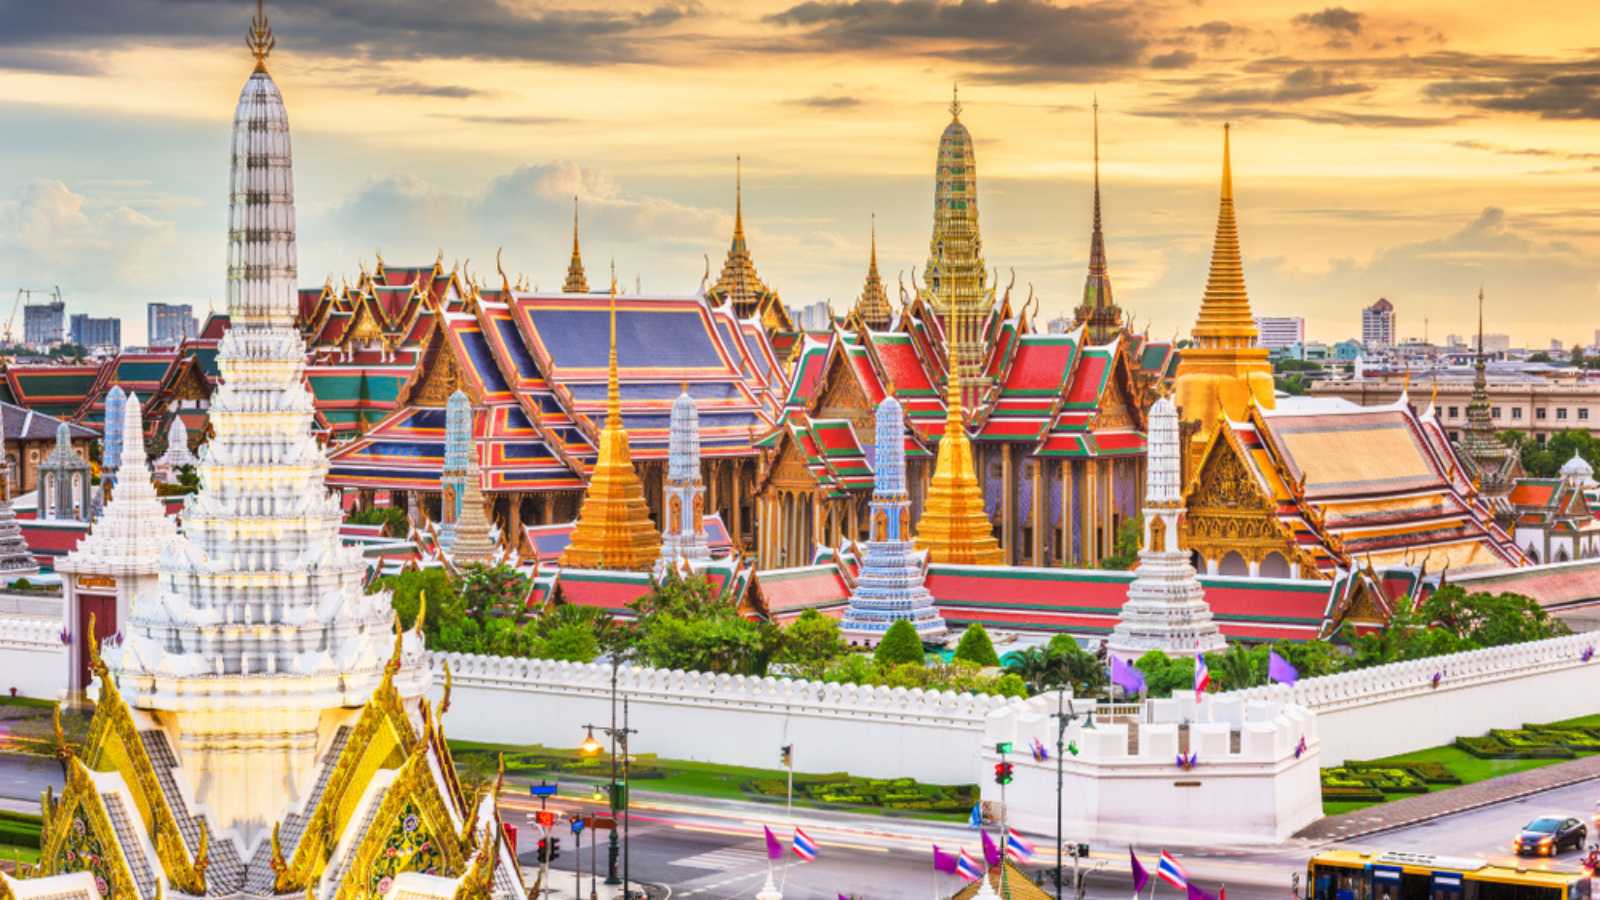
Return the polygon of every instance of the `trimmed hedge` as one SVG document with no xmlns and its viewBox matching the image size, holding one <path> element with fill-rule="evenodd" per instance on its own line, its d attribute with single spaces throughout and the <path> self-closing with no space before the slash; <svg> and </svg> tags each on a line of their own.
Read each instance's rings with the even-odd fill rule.
<svg viewBox="0 0 1600 900">
<path fill-rule="evenodd" d="M 830 773 L 819 776 L 795 776 L 794 794 L 817 804 L 833 806 L 867 806 L 899 811 L 966 812 L 976 802 L 978 792 L 975 785 L 942 786 L 921 784 L 910 778 L 886 779 L 871 779 L 852 777 L 845 773 Z M 745 791 L 763 798 L 776 800 L 786 797 L 787 784 L 784 779 L 762 778 L 745 781 L 740 787 Z"/>
</svg>

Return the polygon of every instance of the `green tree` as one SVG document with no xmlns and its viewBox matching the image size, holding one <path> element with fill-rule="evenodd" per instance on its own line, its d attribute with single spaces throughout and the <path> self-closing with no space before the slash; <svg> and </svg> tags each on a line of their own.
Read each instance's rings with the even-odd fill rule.
<svg viewBox="0 0 1600 900">
<path fill-rule="evenodd" d="M 1252 649 L 1239 642 L 1229 643 L 1226 651 L 1207 654 L 1207 665 L 1217 690 L 1237 690 L 1264 683 L 1266 670 L 1266 647 Z"/>
<path fill-rule="evenodd" d="M 1294 667 L 1301 678 L 1319 677 L 1344 671 L 1350 664 L 1349 657 L 1334 644 L 1326 640 L 1295 641 L 1277 641 L 1271 648 Z M 1265 677 L 1266 656 L 1264 651 L 1261 656 L 1263 677 Z"/>
<path fill-rule="evenodd" d="M 542 657 L 550 659 L 586 663 L 591 662 L 599 655 L 600 647 L 593 629 L 586 624 L 578 622 L 569 622 L 550 629 L 543 637 Z"/>
<path fill-rule="evenodd" d="M 1069 682 L 1078 696 L 1088 696 L 1102 690 L 1107 683 L 1107 673 L 1101 659 L 1086 650 L 1071 635 L 1059 634 L 1051 638 L 1048 648 L 1059 656 L 1067 670 Z"/>
<path fill-rule="evenodd" d="M 1130 570 L 1137 560 L 1143 539 L 1143 516 L 1135 515 L 1122 522 L 1115 531 L 1114 552 L 1100 561 L 1100 568 L 1110 570 Z"/>
<path fill-rule="evenodd" d="M 784 665 L 794 674 L 807 679 L 820 679 L 833 662 L 847 652 L 847 646 L 841 636 L 837 620 L 822 614 L 813 609 L 808 609 L 782 630 L 781 642 L 773 661 Z"/>
<path fill-rule="evenodd" d="M 630 605 L 638 617 L 634 628 L 617 636 L 629 639 L 629 650 L 653 667 L 736 674 L 763 674 L 774 650 L 779 646 L 780 632 L 772 625 L 750 621 L 739 614 L 736 603 L 714 596 L 706 579 L 698 575 L 686 578 L 671 573 L 648 594 Z M 609 637 L 603 644 L 622 647 L 621 640 Z"/>
<path fill-rule="evenodd" d="M 916 663 L 920 665 L 924 661 L 925 654 L 921 640 L 909 620 L 901 619 L 894 622 L 887 631 L 875 650 L 874 659 L 881 665 L 892 665 L 904 663 Z"/>
<path fill-rule="evenodd" d="M 965 630 L 954 653 L 954 659 L 967 661 L 982 667 L 992 667 L 999 666 L 1000 662 L 989 636 L 981 623 L 974 623 Z"/>
<path fill-rule="evenodd" d="M 1193 690 L 1194 662 L 1193 658 L 1170 659 L 1161 651 L 1153 650 L 1148 652 L 1135 661 L 1135 666 L 1145 675 L 1147 695 L 1154 697 L 1166 697 L 1178 691 Z"/>
<path fill-rule="evenodd" d="M 424 633 L 429 647 L 437 650 L 454 651 L 458 648 L 441 645 L 441 633 L 450 628 L 459 629 L 462 622 L 466 619 L 464 606 L 454 583 L 443 568 L 435 567 L 408 571 L 377 579 L 371 589 L 392 591 L 391 602 L 402 627 L 413 629 L 420 604 L 420 596 L 426 592 L 428 609 L 424 625 Z"/>
<path fill-rule="evenodd" d="M 491 566 L 476 563 L 466 566 L 461 580 L 460 591 L 468 611 L 480 621 L 489 616 L 503 616 L 521 621 L 530 614 L 523 606 L 528 594 L 529 578 L 513 567 L 503 564 Z"/>
<path fill-rule="evenodd" d="M 1529 355 L 1526 359 L 1527 362 L 1534 363 L 1550 363 L 1554 361 L 1548 352 L 1538 351 Z"/>
</svg>

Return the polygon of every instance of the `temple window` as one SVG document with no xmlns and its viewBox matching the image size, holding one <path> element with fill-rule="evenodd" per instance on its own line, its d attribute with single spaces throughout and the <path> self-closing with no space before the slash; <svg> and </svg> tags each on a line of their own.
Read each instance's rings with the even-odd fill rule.
<svg viewBox="0 0 1600 900">
<path fill-rule="evenodd" d="M 1217 569 L 1217 574 L 1232 576 L 1249 576 L 1249 566 L 1241 554 L 1237 551 L 1229 551 L 1221 560 Z"/>
<path fill-rule="evenodd" d="M 1518 420 L 1522 419 L 1522 408 L 1518 407 L 1511 408 L 1511 419 Z"/>
<path fill-rule="evenodd" d="M 1587 420 L 1589 417 L 1589 408 L 1580 407 L 1577 411 L 1577 418 L 1580 420 Z"/>
<path fill-rule="evenodd" d="M 1502 411 L 1500 407 L 1496 406 L 1491 409 L 1492 418 L 1498 419 L 1502 417 Z"/>
<path fill-rule="evenodd" d="M 1450 418 L 1458 418 L 1459 413 L 1457 405 L 1448 407 L 1447 416 Z"/>
<path fill-rule="evenodd" d="M 1539 420 L 1543 420 L 1547 418 L 1547 410 L 1543 408 L 1539 408 L 1535 410 L 1535 418 Z"/>
<path fill-rule="evenodd" d="M 1556 413 L 1556 418 L 1559 420 L 1564 420 L 1568 418 L 1568 408 L 1557 408 Z"/>
</svg>

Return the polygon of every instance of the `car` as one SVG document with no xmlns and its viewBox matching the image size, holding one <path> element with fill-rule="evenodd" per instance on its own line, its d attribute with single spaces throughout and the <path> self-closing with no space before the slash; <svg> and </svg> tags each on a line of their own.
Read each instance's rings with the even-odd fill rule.
<svg viewBox="0 0 1600 900">
<path fill-rule="evenodd" d="M 1518 855 L 1553 856 L 1568 847 L 1582 850 L 1587 838 L 1587 826 L 1578 818 L 1569 816 L 1545 815 L 1534 819 L 1524 826 L 1514 842 L 1514 848 Z"/>
</svg>

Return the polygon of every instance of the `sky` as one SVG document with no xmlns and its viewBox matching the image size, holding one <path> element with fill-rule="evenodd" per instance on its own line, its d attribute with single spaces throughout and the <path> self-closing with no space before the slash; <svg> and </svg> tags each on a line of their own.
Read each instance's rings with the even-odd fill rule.
<svg viewBox="0 0 1600 900">
<path fill-rule="evenodd" d="M 1487 327 L 1527 346 L 1593 341 L 1600 316 L 1600 5 L 1582 0 L 1414 0 L 1401 4 L 1301 2 L 986 0 L 570 0 L 277 0 L 265 6 L 278 42 L 268 65 L 285 96 L 294 142 L 301 284 L 353 279 L 379 255 L 389 264 L 459 263 L 483 282 L 498 282 L 494 259 L 543 288 L 559 287 L 570 254 L 572 203 L 578 197 L 590 285 L 602 285 L 613 260 L 622 288 L 687 294 L 719 268 L 732 230 L 735 158 L 742 155 L 746 230 L 758 271 L 791 307 L 824 300 L 843 313 L 861 291 L 875 215 L 881 268 L 893 298 L 928 258 L 935 154 L 955 83 L 975 142 L 983 252 L 1018 304 L 1032 288 L 1041 325 L 1079 302 L 1089 246 L 1092 104 L 1098 98 L 1105 229 L 1116 298 L 1135 322 L 1159 339 L 1188 333 L 1202 293 L 1215 218 L 1223 122 L 1232 122 L 1234 179 L 1249 294 L 1257 315 L 1305 315 L 1311 338 L 1333 342 L 1359 333 L 1359 309 L 1384 295 L 1396 305 L 1400 335 L 1440 339 L 1472 329 L 1478 286 L 1485 288 Z M 228 139 L 233 107 L 253 63 L 242 42 L 254 4 L 237 0 L 0 0 L 0 296 L 59 284 L 71 311 L 123 315 L 125 342 L 143 341 L 145 302 L 160 300 L 221 309 L 226 261 Z"/>
</svg>

